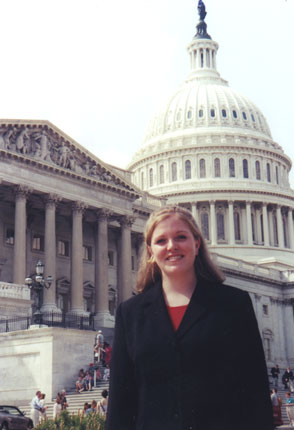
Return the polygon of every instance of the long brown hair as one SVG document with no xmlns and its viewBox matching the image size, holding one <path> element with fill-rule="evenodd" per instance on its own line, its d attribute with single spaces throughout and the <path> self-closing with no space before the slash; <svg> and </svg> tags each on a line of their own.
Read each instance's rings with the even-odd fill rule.
<svg viewBox="0 0 294 430">
<path fill-rule="evenodd" d="M 157 225 L 162 221 L 172 216 L 176 216 L 187 224 L 195 239 L 199 239 L 200 244 L 197 256 L 194 263 L 196 276 L 211 282 L 223 282 L 225 278 L 221 271 L 214 263 L 211 258 L 204 238 L 194 218 L 189 210 L 179 206 L 167 205 L 151 214 L 146 224 L 144 239 L 144 248 L 141 256 L 137 279 L 136 287 L 138 292 L 142 292 L 146 288 L 152 286 L 156 281 L 161 280 L 161 272 L 158 266 L 152 258 L 148 248 L 151 244 L 152 235 Z"/>
</svg>

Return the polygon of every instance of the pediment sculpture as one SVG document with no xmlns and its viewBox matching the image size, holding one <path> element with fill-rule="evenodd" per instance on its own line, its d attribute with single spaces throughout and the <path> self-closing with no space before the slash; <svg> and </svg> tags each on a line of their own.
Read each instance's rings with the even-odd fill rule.
<svg viewBox="0 0 294 430">
<path fill-rule="evenodd" d="M 0 149 L 15 152 L 36 159 L 34 160 L 44 161 L 79 174 L 90 176 L 94 179 L 125 188 L 130 189 L 130 186 L 110 172 L 107 168 L 90 158 L 90 156 L 82 152 L 82 150 L 71 145 L 55 132 L 47 127 L 43 128 L 23 125 L 22 127 L 15 124 L 2 125 L 0 129 Z"/>
</svg>

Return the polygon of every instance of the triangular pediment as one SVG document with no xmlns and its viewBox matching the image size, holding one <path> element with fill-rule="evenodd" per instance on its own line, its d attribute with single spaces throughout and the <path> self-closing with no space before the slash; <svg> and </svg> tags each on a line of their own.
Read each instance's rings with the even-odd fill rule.
<svg viewBox="0 0 294 430">
<path fill-rule="evenodd" d="M 139 189 L 134 186 L 128 178 L 127 173 L 121 170 L 122 174 L 118 174 L 120 169 L 112 168 L 64 133 L 48 121 L 35 120 L 0 120 L 0 150 L 2 154 L 9 153 L 14 153 L 19 160 L 32 160 L 36 163 L 54 167 L 55 171 L 62 170 L 75 177 L 97 183 L 104 187 L 111 188 L 120 192 L 126 192 L 134 198 L 140 197 L 142 193 Z"/>
</svg>

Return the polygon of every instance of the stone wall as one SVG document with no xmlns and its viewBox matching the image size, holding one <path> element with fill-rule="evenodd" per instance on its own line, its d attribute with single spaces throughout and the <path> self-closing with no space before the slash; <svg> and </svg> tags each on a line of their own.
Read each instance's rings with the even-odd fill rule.
<svg viewBox="0 0 294 430">
<path fill-rule="evenodd" d="M 86 368 L 93 359 L 93 349 L 95 332 L 46 327 L 0 334 L 0 403 L 18 402 L 30 401 L 37 390 L 44 392 L 48 399 L 53 399 L 62 388 L 67 389 L 74 386 L 80 368 Z"/>
</svg>

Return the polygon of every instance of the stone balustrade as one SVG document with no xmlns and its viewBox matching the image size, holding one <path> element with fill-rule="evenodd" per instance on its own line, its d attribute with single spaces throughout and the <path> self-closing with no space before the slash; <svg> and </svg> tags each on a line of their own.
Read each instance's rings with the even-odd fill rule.
<svg viewBox="0 0 294 430">
<path fill-rule="evenodd" d="M 30 290 L 27 286 L 19 284 L 14 284 L 10 283 L 0 282 L 0 298 L 9 298 L 25 300 L 30 300 Z"/>
</svg>

